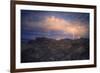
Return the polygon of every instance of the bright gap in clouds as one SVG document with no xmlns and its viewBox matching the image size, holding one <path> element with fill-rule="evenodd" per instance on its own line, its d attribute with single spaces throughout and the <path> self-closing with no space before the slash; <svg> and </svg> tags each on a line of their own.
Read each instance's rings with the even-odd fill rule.
<svg viewBox="0 0 100 73">
<path fill-rule="evenodd" d="M 67 38 L 70 39 L 88 38 L 89 34 L 89 14 L 87 13 L 76 13 L 72 12 L 74 13 L 70 12 L 57 12 L 41 11 L 36 11 L 22 10 L 21 13 L 21 17 L 22 23 L 21 21 L 22 27 L 21 25 L 22 29 L 22 32 L 21 30 L 22 36 L 21 38 L 24 39 L 32 39 L 38 37 L 45 37 L 54 39 L 58 40 Z"/>
</svg>

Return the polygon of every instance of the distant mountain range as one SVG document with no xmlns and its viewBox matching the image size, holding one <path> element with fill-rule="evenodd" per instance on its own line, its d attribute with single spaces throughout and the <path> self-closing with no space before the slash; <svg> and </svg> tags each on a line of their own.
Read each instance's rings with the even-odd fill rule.
<svg viewBox="0 0 100 73">
<path fill-rule="evenodd" d="M 73 39 L 65 39 L 57 40 L 49 38 L 42 37 L 38 37 L 38 38 L 31 40 L 22 41 L 21 44 L 21 60 L 22 64 L 24 62 L 38 62 L 53 61 L 63 61 L 67 60 L 65 61 L 70 60 L 82 60 L 89 59 L 89 39 L 85 38 L 75 39 L 71 40 Z"/>
<path fill-rule="evenodd" d="M 41 42 L 46 41 L 57 41 L 58 42 L 65 41 L 69 42 L 67 41 L 80 41 L 78 40 L 83 41 L 81 40 L 89 41 L 89 39 L 87 38 L 73 39 L 69 39 L 67 38 L 58 40 L 50 38 L 42 37 L 38 37 L 34 39 L 29 39 L 31 40 L 27 39 L 22 39 L 21 42 L 24 43 L 30 43 L 36 41 L 34 42 L 39 41 L 43 41 Z"/>
</svg>

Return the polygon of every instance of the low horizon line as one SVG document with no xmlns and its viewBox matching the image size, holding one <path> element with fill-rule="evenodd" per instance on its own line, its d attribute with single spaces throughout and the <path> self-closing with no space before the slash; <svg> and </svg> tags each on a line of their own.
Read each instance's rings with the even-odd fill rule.
<svg viewBox="0 0 100 73">
<path fill-rule="evenodd" d="M 31 39 L 26 39 L 28 38 L 24 39 L 20 39 L 23 40 L 36 40 L 38 38 L 45 38 L 55 40 L 62 40 L 66 39 L 71 40 L 83 39 L 90 39 L 85 37 L 79 38 L 73 38 L 75 39 L 70 38 L 66 38 L 58 39 L 52 38 L 48 37 L 50 38 L 46 37 L 38 37 Z"/>
</svg>

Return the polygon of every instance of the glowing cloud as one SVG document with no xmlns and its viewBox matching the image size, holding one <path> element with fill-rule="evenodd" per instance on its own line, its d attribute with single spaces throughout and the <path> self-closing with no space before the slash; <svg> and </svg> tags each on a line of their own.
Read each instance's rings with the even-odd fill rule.
<svg viewBox="0 0 100 73">
<path fill-rule="evenodd" d="M 66 38 L 70 39 L 85 38 L 89 38 L 89 13 L 85 13 L 69 12 L 64 12 L 48 11 L 39 11 L 25 10 L 21 10 L 21 38 L 24 39 L 33 39 L 39 37 L 45 37 L 55 39 L 66 39 L 64 38 L 68 39 Z"/>
<path fill-rule="evenodd" d="M 70 21 L 59 18 L 58 18 L 54 16 L 49 16 L 51 17 L 46 17 L 44 21 L 44 24 L 43 25 L 46 30 L 50 31 L 51 30 L 58 31 L 62 31 L 66 34 L 69 34 L 73 36 L 73 40 L 75 38 L 79 38 L 85 36 L 88 31 L 88 29 L 86 25 L 81 23 L 82 22 L 74 22 L 76 21 L 70 22 Z"/>
</svg>

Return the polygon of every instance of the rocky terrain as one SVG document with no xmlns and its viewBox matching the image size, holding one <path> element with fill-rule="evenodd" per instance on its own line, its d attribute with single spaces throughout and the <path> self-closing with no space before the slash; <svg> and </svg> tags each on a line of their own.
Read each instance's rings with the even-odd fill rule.
<svg viewBox="0 0 100 73">
<path fill-rule="evenodd" d="M 82 60 L 89 59 L 89 39 L 84 38 L 78 39 L 73 39 L 75 40 L 69 39 L 65 39 L 57 40 L 43 37 L 39 38 L 39 37 L 33 40 L 21 41 L 21 61 L 22 63 L 31 62 L 40 62 L 55 61 L 60 61 L 75 60 Z"/>
</svg>

